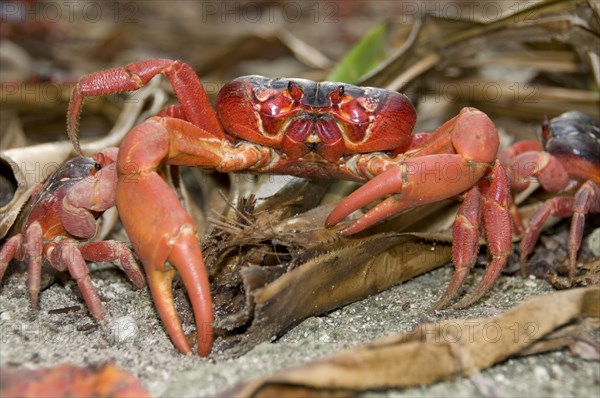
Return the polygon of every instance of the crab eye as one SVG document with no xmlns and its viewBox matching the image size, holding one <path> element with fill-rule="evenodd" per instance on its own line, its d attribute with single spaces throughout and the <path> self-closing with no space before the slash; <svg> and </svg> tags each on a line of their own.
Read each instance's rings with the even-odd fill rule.
<svg viewBox="0 0 600 398">
<path fill-rule="evenodd" d="M 339 85 L 336 91 L 333 91 L 330 96 L 331 102 L 334 104 L 338 104 L 341 102 L 345 92 L 344 85 Z"/>
<path fill-rule="evenodd" d="M 542 138 L 544 139 L 548 139 L 550 135 L 550 125 L 549 120 L 547 115 L 544 115 L 544 119 L 542 123 Z"/>
<path fill-rule="evenodd" d="M 93 176 L 96 175 L 97 172 L 102 169 L 102 165 L 100 163 L 96 162 L 95 162 L 93 166 L 90 170 L 90 174 Z"/>
<path fill-rule="evenodd" d="M 299 101 L 302 98 L 303 92 L 296 84 L 291 81 L 288 82 L 288 86 L 287 88 L 291 98 L 295 101 Z"/>
</svg>

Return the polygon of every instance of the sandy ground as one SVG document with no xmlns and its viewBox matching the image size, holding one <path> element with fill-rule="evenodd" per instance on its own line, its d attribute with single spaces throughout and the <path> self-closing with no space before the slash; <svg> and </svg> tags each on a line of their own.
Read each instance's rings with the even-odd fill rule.
<svg viewBox="0 0 600 398">
<path fill-rule="evenodd" d="M 93 278 L 106 307 L 108 334 L 94 323 L 83 306 L 76 285 L 71 281 L 53 284 L 41 293 L 41 308 L 37 314 L 31 314 L 26 287 L 26 274 L 15 272 L 8 276 L 0 292 L 0 363 L 35 368 L 68 362 L 80 365 L 101 364 L 111 361 L 137 375 L 154 396 L 204 396 L 217 394 L 241 381 L 288 367 L 298 365 L 340 349 L 393 333 L 408 330 L 415 322 L 469 317 L 492 316 L 536 295 L 552 292 L 546 281 L 503 276 L 486 299 L 466 310 L 448 310 L 425 316 L 425 312 L 442 291 L 452 272 L 450 265 L 377 295 L 322 316 L 306 320 L 277 341 L 262 343 L 244 356 L 233 359 L 224 359 L 217 353 L 209 360 L 180 355 L 171 344 L 155 313 L 148 290 L 135 290 L 119 272 L 112 270 L 95 271 Z M 600 393 L 600 363 L 575 358 L 567 350 L 548 354 L 510 360 L 483 373 L 474 380 L 465 378 L 432 386 L 399 391 L 371 392 L 363 396 L 596 396 Z M 54 312 L 72 306 L 79 307 L 70 311 Z M 477 282 L 472 277 L 468 283 Z"/>
</svg>

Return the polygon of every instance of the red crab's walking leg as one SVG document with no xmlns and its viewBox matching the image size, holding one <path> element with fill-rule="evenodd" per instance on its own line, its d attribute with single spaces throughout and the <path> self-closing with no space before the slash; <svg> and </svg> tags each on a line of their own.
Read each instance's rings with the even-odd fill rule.
<svg viewBox="0 0 600 398">
<path fill-rule="evenodd" d="M 587 180 L 578 191 L 575 197 L 575 201 L 573 207 L 573 216 L 571 224 L 569 241 L 568 245 L 569 253 L 569 276 L 572 281 L 575 274 L 576 266 L 576 258 L 582 241 L 585 219 L 585 215 L 589 213 L 600 213 L 600 187 L 590 180 Z"/>
<path fill-rule="evenodd" d="M 453 248 L 452 257 L 455 271 L 451 280 L 445 292 L 439 300 L 430 310 L 444 309 L 457 294 L 464 281 L 475 261 L 479 248 L 479 226 L 481 218 L 481 193 L 478 186 L 474 186 L 465 195 L 463 202 L 459 208 L 453 228 Z"/>
<path fill-rule="evenodd" d="M 122 242 L 110 240 L 105 241 L 86 243 L 79 246 L 81 254 L 85 260 L 93 262 L 116 262 L 117 266 L 123 270 L 133 284 L 138 288 L 143 288 L 145 285 L 145 279 L 143 273 L 139 267 L 130 249 Z"/>
<path fill-rule="evenodd" d="M 562 218 L 573 216 L 571 223 L 570 233 L 568 245 L 569 257 L 569 277 L 573 279 L 576 268 L 576 257 L 580 247 L 583 234 L 583 230 L 586 214 L 600 212 L 600 187 L 591 181 L 587 181 L 579 189 L 574 198 L 570 197 L 559 197 L 553 198 L 545 202 L 540 209 L 538 209 L 531 219 L 520 245 L 520 252 L 521 272 L 525 275 L 525 264 L 527 256 L 531 253 L 538 239 L 541 232 L 542 228 L 549 216 Z"/>
<path fill-rule="evenodd" d="M 191 67 L 183 62 L 165 59 L 151 59 L 130 64 L 123 67 L 96 72 L 81 78 L 73 92 L 69 106 L 67 124 L 68 135 L 76 145 L 76 149 L 80 152 L 76 139 L 79 115 L 84 98 L 90 96 L 96 96 L 125 91 L 133 91 L 142 87 L 158 74 L 164 74 L 170 82 L 181 105 L 181 109 L 185 115 L 185 119 L 217 138 L 225 139 L 225 135 L 217 118 L 211 107 L 210 102 L 197 76 Z"/>
<path fill-rule="evenodd" d="M 22 234 L 17 234 L 6 241 L 0 250 L 0 283 L 2 280 L 5 272 L 8 267 L 8 265 L 13 258 L 22 259 Z"/>
<path fill-rule="evenodd" d="M 573 213 L 573 207 L 575 199 L 571 197 L 556 197 L 548 200 L 542 205 L 530 219 L 526 230 L 520 243 L 520 264 L 522 276 L 526 276 L 525 264 L 527 257 L 533 250 L 541 232 L 542 228 L 549 216 L 561 218 L 570 217 Z"/>
<path fill-rule="evenodd" d="M 55 245 L 49 259 L 53 267 L 60 271 L 64 271 L 66 267 L 72 277 L 76 282 L 90 312 L 94 318 L 100 321 L 104 319 L 104 307 L 94 286 L 89 275 L 89 269 L 78 247 L 78 243 L 67 239 L 63 239 Z"/>
<path fill-rule="evenodd" d="M 26 229 L 24 238 L 25 240 L 25 256 L 29 258 L 28 271 L 28 286 L 30 294 L 32 309 L 37 311 L 40 290 L 42 261 L 43 241 L 43 233 L 41 225 L 37 221 L 33 223 Z"/>
<path fill-rule="evenodd" d="M 510 193 L 508 189 L 509 182 L 504 169 L 497 161 L 489 176 L 490 180 L 489 185 L 483 190 L 482 203 L 482 214 L 488 249 L 491 259 L 488 265 L 481 281 L 475 290 L 455 305 L 456 308 L 463 308 L 469 306 L 487 293 L 499 276 L 504 266 L 511 251 L 511 241 L 512 235 L 511 220 L 511 216 L 508 205 Z M 475 262 L 475 257 L 473 257 L 471 265 Z"/>
<path fill-rule="evenodd" d="M 482 217 L 488 245 L 488 250 L 491 255 L 491 260 L 480 283 L 474 291 L 454 306 L 458 308 L 463 308 L 473 303 L 487 293 L 498 277 L 511 251 L 511 217 L 508 205 L 509 193 L 508 188 L 508 179 L 503 167 L 497 162 L 489 175 L 490 181 L 489 186 L 483 188 L 483 195 L 478 186 L 473 187 L 465 196 L 464 200 L 459 209 L 454 226 L 453 239 L 453 260 L 456 270 L 446 291 L 437 303 L 433 306 L 432 310 L 445 308 L 457 294 L 459 289 L 475 262 L 479 246 L 479 224 Z"/>
</svg>

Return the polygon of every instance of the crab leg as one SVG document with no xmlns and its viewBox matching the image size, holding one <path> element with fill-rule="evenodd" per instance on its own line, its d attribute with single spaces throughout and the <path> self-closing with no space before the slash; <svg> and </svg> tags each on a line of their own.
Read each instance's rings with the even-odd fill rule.
<svg viewBox="0 0 600 398">
<path fill-rule="evenodd" d="M 17 234 L 7 240 L 0 250 L 0 283 L 2 280 L 5 272 L 11 260 L 14 258 L 22 259 L 23 255 L 22 251 L 23 239 L 21 234 Z"/>
<path fill-rule="evenodd" d="M 344 235 L 357 233 L 399 211 L 449 198 L 464 192 L 477 183 L 485 173 L 488 167 L 495 159 L 498 146 L 498 136 L 493 122 L 482 112 L 473 108 L 464 108 L 459 115 L 447 122 L 434 132 L 424 148 L 409 155 L 407 159 L 400 156 L 396 165 L 392 165 L 385 171 L 366 183 L 342 201 L 332 212 L 326 220 L 326 225 L 330 227 L 338 223 L 354 211 L 372 202 L 383 198 L 388 195 L 392 195 L 344 230 Z M 435 153 L 439 148 L 443 148 L 450 144 L 456 153 L 452 154 Z"/>
<path fill-rule="evenodd" d="M 479 226 L 482 218 L 488 244 L 488 250 L 491 256 L 491 260 L 479 284 L 475 290 L 456 304 L 455 308 L 464 308 L 473 303 L 487 293 L 497 279 L 511 251 L 511 217 L 509 207 L 509 192 L 505 189 L 508 184 L 508 178 L 504 169 L 497 161 L 489 175 L 490 180 L 489 185 L 481 190 L 479 186 L 472 187 L 466 195 L 463 202 L 458 211 L 453 233 L 453 262 L 455 266 L 455 273 L 446 291 L 432 309 L 433 310 L 445 308 L 458 293 L 459 289 L 475 262 L 479 247 Z M 484 181 L 478 185 L 486 184 Z"/>
<path fill-rule="evenodd" d="M 206 139 L 210 134 L 187 122 L 172 118 L 152 118 L 132 130 L 123 141 L 118 158 L 119 179 L 117 184 L 116 201 L 120 216 L 135 249 L 143 263 L 151 292 L 158 311 L 173 342 L 182 353 L 189 354 L 191 349 L 182 328 L 174 303 L 171 288 L 172 280 L 176 271 L 180 273 L 193 309 L 199 338 L 199 354 L 205 356 L 209 354 L 212 343 L 212 329 L 213 315 L 209 282 L 199 245 L 193 220 L 182 207 L 173 191 L 157 172 L 158 167 L 165 162 L 182 165 L 194 160 L 198 163 L 202 158 L 205 166 L 216 166 L 222 157 L 208 149 L 195 148 L 202 153 L 196 158 L 180 151 L 181 148 L 191 147 L 192 138 L 200 139 L 203 133 Z M 204 148 L 210 148 L 208 140 Z"/>
<path fill-rule="evenodd" d="M 130 131 L 123 141 L 118 157 L 118 180 L 116 194 L 116 203 L 124 226 L 136 251 L 142 260 L 151 292 L 158 311 L 173 342 L 182 353 L 191 353 L 174 305 L 171 286 L 175 271 L 179 272 L 187 291 L 194 313 L 199 339 L 199 352 L 203 357 L 209 354 L 212 344 L 212 327 L 213 315 L 209 283 L 193 220 L 182 206 L 173 191 L 157 172 L 160 165 L 193 166 L 228 171 L 242 170 L 254 166 L 259 167 L 269 159 L 264 155 L 270 151 L 255 145 L 233 147 L 226 141 L 215 138 L 213 134 L 185 120 L 169 117 L 153 117 Z"/>
<path fill-rule="evenodd" d="M 42 257 L 43 246 L 42 248 L 42 237 L 43 233 L 41 225 L 36 221 L 29 226 L 25 232 L 25 250 L 27 258 L 29 258 L 28 271 L 28 286 L 30 294 L 32 309 L 37 311 L 38 307 L 41 279 Z"/>
<path fill-rule="evenodd" d="M 593 181 L 588 181 L 583 184 L 574 197 L 555 197 L 545 202 L 530 219 L 527 229 L 520 244 L 520 261 L 522 274 L 525 274 L 525 263 L 528 256 L 532 251 L 543 227 L 547 219 L 551 216 L 562 218 L 573 216 L 572 220 L 568 245 L 569 257 L 569 277 L 573 278 L 576 266 L 576 256 L 580 246 L 583 233 L 583 228 L 586 214 L 596 212 L 600 212 L 600 188 Z"/>
<path fill-rule="evenodd" d="M 118 267 L 122 270 L 136 287 L 142 289 L 145 285 L 145 280 L 144 275 L 137 263 L 130 249 L 122 242 L 107 240 L 108 241 L 92 242 L 83 244 L 79 246 L 80 253 L 86 261 L 93 262 L 115 262 Z"/>
<path fill-rule="evenodd" d="M 490 183 L 483 191 L 482 200 L 482 214 L 488 249 L 491 259 L 479 284 L 475 290 L 456 304 L 455 308 L 463 308 L 470 305 L 487 293 L 499 276 L 511 251 L 511 240 L 512 236 L 511 217 L 508 204 L 509 192 L 506 188 L 509 182 L 504 169 L 497 160 L 489 175 Z M 475 252 L 471 258 L 465 259 L 464 264 L 468 264 L 469 269 L 476 261 Z"/>
<path fill-rule="evenodd" d="M 109 94 L 126 91 L 133 91 L 142 87 L 157 75 L 164 74 L 171 84 L 181 105 L 179 112 L 185 115 L 184 119 L 201 128 L 214 137 L 224 139 L 225 135 L 215 114 L 210 106 L 210 102 L 197 76 L 191 67 L 183 62 L 165 59 L 151 59 L 130 64 L 123 67 L 101 71 L 82 77 L 79 81 L 72 95 L 68 111 L 67 131 L 78 152 L 81 152 L 76 138 L 80 111 L 85 97 Z"/>
<path fill-rule="evenodd" d="M 430 310 L 435 310 L 445 308 L 458 293 L 476 258 L 479 248 L 478 240 L 479 234 L 479 227 L 481 219 L 481 193 L 477 185 L 466 192 L 463 202 L 459 208 L 453 228 L 453 247 L 452 258 L 455 268 L 455 272 L 445 292 L 439 300 Z"/>
<path fill-rule="evenodd" d="M 50 257 L 50 262 L 54 268 L 60 271 L 68 270 L 73 279 L 77 282 L 79 289 L 90 312 L 95 319 L 100 320 L 104 320 L 104 308 L 97 292 L 91 281 L 88 267 L 78 247 L 78 243 L 69 239 L 61 239 L 53 248 Z"/>
<path fill-rule="evenodd" d="M 353 234 L 363 230 L 399 211 L 438 201 L 452 197 L 466 191 L 482 177 L 488 165 L 467 162 L 462 155 L 452 154 L 430 155 L 408 160 L 398 167 L 390 169 L 366 183 L 342 201 L 332 212 L 327 219 L 326 226 L 330 227 L 336 224 L 354 211 L 387 195 L 392 195 L 342 231 L 345 234 Z M 447 178 L 451 178 L 453 182 L 449 183 Z"/>
</svg>

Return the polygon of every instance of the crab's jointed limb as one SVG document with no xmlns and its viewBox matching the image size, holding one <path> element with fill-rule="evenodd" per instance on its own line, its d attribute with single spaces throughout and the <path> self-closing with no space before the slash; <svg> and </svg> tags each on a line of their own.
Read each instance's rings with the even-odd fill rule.
<svg viewBox="0 0 600 398">
<path fill-rule="evenodd" d="M 400 155 L 385 171 L 366 183 L 341 202 L 332 212 L 326 221 L 328 226 L 334 225 L 354 211 L 379 199 L 391 195 L 342 231 L 346 234 L 356 233 L 400 211 L 466 193 L 455 222 L 453 236 L 453 260 L 456 270 L 448 288 L 434 308 L 444 308 L 458 294 L 459 289 L 475 262 L 479 246 L 479 230 L 481 217 L 492 259 L 480 284 L 471 294 L 458 303 L 458 307 L 467 306 L 481 297 L 491 288 L 505 264 L 511 247 L 511 222 L 508 207 L 508 180 L 504 169 L 495 159 L 498 146 L 498 138 L 495 127 L 486 115 L 474 108 L 464 108 L 459 115 L 444 124 L 419 148 Z"/>
</svg>

